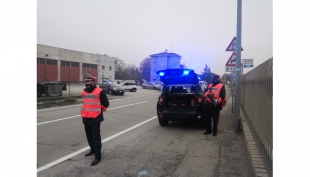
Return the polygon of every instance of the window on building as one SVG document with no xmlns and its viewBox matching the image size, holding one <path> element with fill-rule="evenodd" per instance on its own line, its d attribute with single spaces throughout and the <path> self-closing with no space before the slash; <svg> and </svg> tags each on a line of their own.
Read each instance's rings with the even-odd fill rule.
<svg viewBox="0 0 310 177">
<path fill-rule="evenodd" d="M 110 65 L 109 67 L 109 71 L 112 71 L 112 67 Z"/>
<path fill-rule="evenodd" d="M 74 67 L 79 67 L 79 63 L 77 62 L 71 62 L 71 66 Z"/>
<path fill-rule="evenodd" d="M 47 59 L 47 65 L 57 65 L 57 60 Z"/>
<path fill-rule="evenodd" d="M 90 68 L 90 64 L 83 63 L 83 68 Z"/>
<path fill-rule="evenodd" d="M 61 61 L 61 66 L 70 66 L 70 62 L 68 61 Z"/>
<path fill-rule="evenodd" d="M 92 68 L 96 69 L 97 67 L 97 65 L 91 64 L 91 68 Z"/>
<path fill-rule="evenodd" d="M 41 58 L 37 58 L 37 64 L 45 64 L 45 59 Z"/>
<path fill-rule="evenodd" d="M 102 70 L 105 70 L 105 66 L 102 66 Z"/>
</svg>

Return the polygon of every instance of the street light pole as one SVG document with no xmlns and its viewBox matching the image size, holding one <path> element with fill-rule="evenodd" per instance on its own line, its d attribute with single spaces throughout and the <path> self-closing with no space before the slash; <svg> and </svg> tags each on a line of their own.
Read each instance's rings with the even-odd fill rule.
<svg viewBox="0 0 310 177">
<path fill-rule="evenodd" d="M 241 72 L 240 68 L 241 64 L 241 35 L 242 17 L 242 0 L 237 0 L 237 37 L 236 56 L 236 67 L 235 72 L 236 76 L 235 93 L 235 104 L 234 123 L 234 132 L 238 132 L 240 128 L 239 129 L 240 125 L 240 94 L 241 84 L 240 80 L 241 80 L 240 76 L 241 76 L 240 72 Z"/>
</svg>

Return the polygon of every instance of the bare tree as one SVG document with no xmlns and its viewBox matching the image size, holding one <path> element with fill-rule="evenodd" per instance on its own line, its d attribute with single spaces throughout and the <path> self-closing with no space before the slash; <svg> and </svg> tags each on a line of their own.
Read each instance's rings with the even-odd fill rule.
<svg viewBox="0 0 310 177">
<path fill-rule="evenodd" d="M 145 58 L 140 64 L 139 70 L 140 70 L 141 75 L 141 79 L 150 80 L 150 74 L 151 62 L 151 58 L 147 57 L 149 58 Z"/>
<path fill-rule="evenodd" d="M 203 71 L 201 75 L 201 79 L 202 81 L 206 81 L 207 83 L 211 83 L 212 81 L 212 76 L 211 69 L 207 66 L 209 65 L 205 64 L 205 69 L 204 67 Z"/>
</svg>

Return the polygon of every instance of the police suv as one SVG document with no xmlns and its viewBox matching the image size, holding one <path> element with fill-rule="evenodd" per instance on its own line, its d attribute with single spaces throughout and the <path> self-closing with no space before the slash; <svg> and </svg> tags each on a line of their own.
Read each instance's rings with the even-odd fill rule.
<svg viewBox="0 0 310 177">
<path fill-rule="evenodd" d="M 205 109 L 203 109 L 205 104 L 204 93 L 206 86 L 206 82 L 199 82 L 198 76 L 193 70 L 189 69 L 181 69 L 170 69 L 158 71 L 157 73 L 163 83 L 163 87 L 160 95 L 157 102 L 157 115 L 159 123 L 162 127 L 168 125 L 169 121 L 189 120 L 201 122 L 204 127 L 205 123 Z"/>
</svg>

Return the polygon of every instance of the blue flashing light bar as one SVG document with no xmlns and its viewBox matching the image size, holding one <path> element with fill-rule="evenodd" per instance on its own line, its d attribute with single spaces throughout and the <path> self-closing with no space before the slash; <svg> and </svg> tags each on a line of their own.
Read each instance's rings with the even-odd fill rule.
<svg viewBox="0 0 310 177">
<path fill-rule="evenodd" d="M 164 72 L 160 72 L 159 75 L 160 76 L 164 76 Z"/>
<path fill-rule="evenodd" d="M 183 75 L 188 75 L 189 74 L 189 70 L 184 70 L 183 73 Z"/>
</svg>

